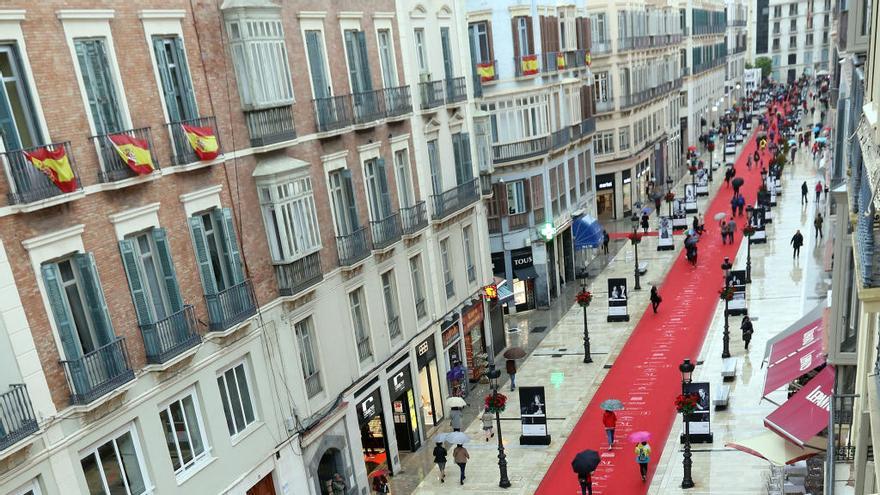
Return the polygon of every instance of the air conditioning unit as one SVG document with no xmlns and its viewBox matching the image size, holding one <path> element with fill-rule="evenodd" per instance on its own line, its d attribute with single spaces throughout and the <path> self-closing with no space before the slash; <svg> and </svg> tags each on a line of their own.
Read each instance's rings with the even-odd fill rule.
<svg viewBox="0 0 880 495">
<path fill-rule="evenodd" d="M 419 81 L 422 82 L 428 82 L 432 80 L 431 77 L 431 73 L 429 72 L 421 72 L 419 76 Z"/>
</svg>

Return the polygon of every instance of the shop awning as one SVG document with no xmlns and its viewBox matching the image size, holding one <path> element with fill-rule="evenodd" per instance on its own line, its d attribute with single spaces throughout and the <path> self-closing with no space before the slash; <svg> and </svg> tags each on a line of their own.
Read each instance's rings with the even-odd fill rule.
<svg viewBox="0 0 880 495">
<path fill-rule="evenodd" d="M 771 349 L 774 344 L 799 331 L 805 326 L 821 317 L 824 307 L 823 305 L 817 305 L 816 307 L 789 326 L 787 329 L 781 332 L 767 341 L 765 351 L 764 360 L 766 361 L 770 354 Z"/>
<path fill-rule="evenodd" d="M 575 251 L 586 248 L 596 248 L 603 242 L 603 227 L 596 219 L 589 215 L 583 215 L 572 221 L 572 231 Z"/>
<path fill-rule="evenodd" d="M 520 280 L 535 279 L 538 279 L 538 274 L 533 266 L 527 266 L 529 267 L 514 268 L 514 277 Z"/>
<path fill-rule="evenodd" d="M 495 277 L 495 283 L 497 288 L 498 300 L 498 304 L 504 304 L 512 300 L 514 296 L 512 290 L 510 282 L 506 280 Z"/>
<path fill-rule="evenodd" d="M 764 425 L 776 433 L 799 446 L 803 446 L 811 439 L 828 426 L 830 413 L 830 403 L 835 374 L 833 366 L 827 366 L 786 402 L 765 418 Z"/>
<path fill-rule="evenodd" d="M 760 435 L 743 440 L 736 440 L 725 444 L 725 446 L 759 457 L 779 466 L 792 464 L 817 454 L 823 451 L 826 440 L 819 437 L 815 437 L 802 447 L 795 445 L 772 432 L 767 432 Z"/>
<path fill-rule="evenodd" d="M 764 383 L 763 396 L 767 396 L 771 392 L 824 364 L 826 360 L 822 342 L 822 307 L 818 307 L 807 315 L 813 318 L 805 322 L 803 318 L 783 333 L 784 337 L 774 337 L 768 345 L 769 363 Z"/>
</svg>

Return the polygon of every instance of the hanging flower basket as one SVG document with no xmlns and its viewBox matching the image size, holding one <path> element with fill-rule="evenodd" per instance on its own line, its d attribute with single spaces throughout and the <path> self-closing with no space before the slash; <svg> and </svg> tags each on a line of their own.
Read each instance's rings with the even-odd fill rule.
<svg viewBox="0 0 880 495">
<path fill-rule="evenodd" d="M 719 298 L 724 301 L 729 301 L 733 299 L 734 291 L 735 290 L 731 287 L 726 287 L 720 290 L 719 291 Z"/>
<path fill-rule="evenodd" d="M 497 414 L 504 411 L 506 406 L 507 398 L 504 394 L 498 393 L 496 394 L 490 394 L 485 397 L 484 404 L 486 409 L 492 413 Z"/>
<path fill-rule="evenodd" d="M 678 413 L 687 414 L 691 414 L 694 412 L 699 401 L 699 396 L 696 394 L 681 394 L 676 397 L 674 404 Z"/>
<path fill-rule="evenodd" d="M 669 203 L 673 202 L 675 197 L 675 193 L 670 191 L 671 192 L 667 192 L 665 196 L 665 200 L 668 204 Z"/>
<path fill-rule="evenodd" d="M 635 245 L 639 244 L 641 242 L 642 234 L 635 232 L 628 234 L 628 236 L 629 240 Z"/>
<path fill-rule="evenodd" d="M 687 168 L 692 175 L 696 173 L 698 169 L 697 168 L 696 166 L 692 165 Z"/>
<path fill-rule="evenodd" d="M 750 237 L 754 235 L 756 231 L 756 229 L 750 225 L 747 225 L 743 227 L 742 232 L 745 237 Z"/>
<path fill-rule="evenodd" d="M 592 300 L 592 295 L 590 291 L 583 290 L 576 294 L 576 302 L 582 307 L 588 307 Z"/>
</svg>

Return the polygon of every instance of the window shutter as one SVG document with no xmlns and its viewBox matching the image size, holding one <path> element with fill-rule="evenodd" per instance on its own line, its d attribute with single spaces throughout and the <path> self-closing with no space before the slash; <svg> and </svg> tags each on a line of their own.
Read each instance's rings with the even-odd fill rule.
<svg viewBox="0 0 880 495">
<path fill-rule="evenodd" d="M 547 39 L 550 35 L 549 31 L 547 27 L 547 21 L 546 16 L 540 14 L 539 19 L 539 25 L 541 41 L 541 50 L 544 55 L 549 51 Z"/>
<path fill-rule="evenodd" d="M 326 78 L 324 60 L 322 53 L 321 41 L 319 37 L 320 31 L 306 31 L 306 43 L 307 51 L 311 73 L 311 78 L 315 99 L 326 98 L 330 96 L 329 84 Z"/>
<path fill-rule="evenodd" d="M 469 137 L 469 133 L 460 133 L 459 146 L 459 152 L 461 159 L 461 164 L 463 180 L 461 183 L 466 183 L 472 181 L 473 179 L 472 160 L 470 150 Z"/>
<path fill-rule="evenodd" d="M 110 72 L 109 61 L 106 52 L 106 43 L 102 40 L 89 40 L 88 63 L 92 71 L 94 88 L 99 109 L 105 132 L 117 132 L 123 130 L 114 80 Z"/>
<path fill-rule="evenodd" d="M 66 360 L 73 360 L 82 356 L 82 350 L 78 342 L 75 326 L 64 300 L 60 274 L 57 264 L 42 264 L 41 270 L 45 288 L 59 335 Z"/>
<path fill-rule="evenodd" d="M 535 209 L 539 209 L 544 207 L 543 177 L 542 175 L 531 176 L 531 180 L 532 194 L 531 192 L 532 208 Z M 536 223 L 538 221 L 544 219 L 536 219 Z"/>
<path fill-rule="evenodd" d="M 521 48 L 519 44 L 518 21 L 519 17 L 513 17 L 511 20 L 511 26 L 513 42 L 514 53 L 515 57 L 521 57 L 523 54 Z M 514 62 L 519 63 L 518 60 Z"/>
<path fill-rule="evenodd" d="M 138 323 L 141 327 L 154 323 L 154 318 L 153 313 L 150 309 L 141 275 L 133 240 L 129 239 L 123 239 L 118 242 L 121 255 L 137 317 Z"/>
<path fill-rule="evenodd" d="M 488 57 L 486 61 L 490 62 L 494 60 L 494 50 L 492 32 L 492 26 L 491 21 L 486 21 L 486 31 L 487 39 L 488 53 L 483 55 Z M 513 52 L 516 53 L 516 51 Z"/>
<path fill-rule="evenodd" d="M 523 194 L 524 198 L 523 199 L 526 213 L 532 209 L 531 204 L 531 194 L 530 188 L 531 190 L 531 184 L 529 179 L 523 179 Z"/>
<path fill-rule="evenodd" d="M 175 313 L 183 309 L 183 302 L 176 274 L 175 266 L 172 261 L 166 230 L 161 228 L 154 228 L 151 232 L 157 251 L 157 255 L 163 274 L 166 291 L 171 307 L 171 313 Z"/>
<path fill-rule="evenodd" d="M 168 67 L 169 63 L 166 55 L 166 51 L 165 47 L 166 39 L 161 37 L 153 37 L 153 47 L 165 101 L 169 122 L 176 122 L 182 120 L 181 112 L 182 110 L 178 105 L 176 90 Z"/>
<path fill-rule="evenodd" d="M 495 190 L 495 194 L 493 195 L 497 198 L 498 212 L 498 216 L 507 216 L 508 214 L 507 187 L 506 183 L 499 182 L 494 184 Z"/>
<path fill-rule="evenodd" d="M 212 214 L 216 225 L 222 227 L 222 236 L 227 266 L 230 268 L 234 286 L 244 281 L 244 275 L 243 266 L 237 239 L 234 227 L 234 219 L 230 208 L 213 209 Z"/>
<path fill-rule="evenodd" d="M 389 187 L 387 178 L 386 163 L 384 158 L 376 158 L 376 170 L 382 209 L 382 219 L 387 218 L 391 213 L 391 203 Z"/>
<path fill-rule="evenodd" d="M 199 266 L 199 270 L 204 290 L 206 295 L 215 294 L 217 290 L 215 279 L 208 252 L 207 245 L 207 241 L 200 216 L 193 216 L 188 219 L 190 227 L 196 259 Z"/>
<path fill-rule="evenodd" d="M 357 31 L 358 56 L 360 65 L 359 70 L 362 80 L 362 91 L 366 92 L 371 91 L 373 87 L 369 65 L 369 61 L 366 43 L 365 33 L 362 31 Z"/>
<path fill-rule="evenodd" d="M 361 227 L 358 219 L 357 208 L 355 197 L 351 171 L 348 168 L 341 171 L 343 182 L 343 192 L 345 195 L 346 205 L 348 209 L 349 220 L 352 227 L 352 232 L 357 230 Z"/>
<path fill-rule="evenodd" d="M 535 54 L 534 44 L 533 29 L 532 16 L 524 16 L 526 20 L 527 34 L 527 40 L 528 46 L 523 48 L 526 50 L 526 54 Z"/>
<path fill-rule="evenodd" d="M 93 253 L 81 253 L 74 256 L 73 260 L 82 278 L 84 292 L 90 315 L 101 345 L 107 345 L 116 338 L 111 323 L 108 310 L 98 274 L 96 268 Z"/>
<path fill-rule="evenodd" d="M 355 94 L 363 92 L 360 83 L 357 60 L 357 41 L 355 38 L 356 32 L 352 30 L 346 30 L 344 34 L 344 39 L 350 79 L 352 93 Z"/>
<path fill-rule="evenodd" d="M 493 192 L 492 197 L 486 201 L 487 209 L 487 217 L 492 218 L 496 218 L 501 216 L 499 209 L 499 202 L 500 204 L 499 196 L 500 194 L 499 189 L 500 183 L 493 183 L 491 185 Z"/>
<path fill-rule="evenodd" d="M 460 145 L 460 133 L 455 133 L 451 135 L 453 155 L 455 168 L 456 184 L 461 184 L 463 179 L 462 172 L 461 164 Z"/>
<path fill-rule="evenodd" d="M 177 59 L 178 74 L 181 80 L 182 86 L 184 107 L 182 118 L 187 120 L 197 118 L 198 114 L 190 72 L 188 66 L 186 55 L 181 37 L 175 37 L 173 41 Z"/>
</svg>

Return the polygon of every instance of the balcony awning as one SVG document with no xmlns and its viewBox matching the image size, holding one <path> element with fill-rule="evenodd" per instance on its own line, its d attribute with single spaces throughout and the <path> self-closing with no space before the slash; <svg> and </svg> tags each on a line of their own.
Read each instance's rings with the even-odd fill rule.
<svg viewBox="0 0 880 495">
<path fill-rule="evenodd" d="M 533 266 L 527 266 L 529 267 L 514 268 L 514 274 L 515 278 L 523 281 L 529 279 L 538 279 L 538 274 Z"/>
<path fill-rule="evenodd" d="M 262 157 L 257 160 L 257 164 L 251 176 L 255 178 L 270 177 L 293 172 L 310 166 L 309 162 L 294 158 L 282 153 L 271 156 Z"/>
<path fill-rule="evenodd" d="M 826 440 L 818 437 L 813 438 L 802 447 L 795 445 L 772 432 L 766 432 L 757 436 L 742 440 L 736 440 L 725 443 L 725 446 L 745 452 L 768 461 L 775 465 L 783 466 L 792 464 L 822 452 Z"/>
<path fill-rule="evenodd" d="M 823 306 L 818 306 L 767 343 L 765 358 L 769 363 L 764 384 L 763 397 L 825 363 L 826 357 L 824 353 L 822 338 L 823 316 Z"/>
<path fill-rule="evenodd" d="M 802 447 L 811 439 L 828 426 L 830 414 L 830 404 L 835 375 L 833 366 L 827 366 L 813 378 L 799 391 L 775 411 L 765 418 L 764 425 L 782 437 L 798 446 Z"/>
</svg>

